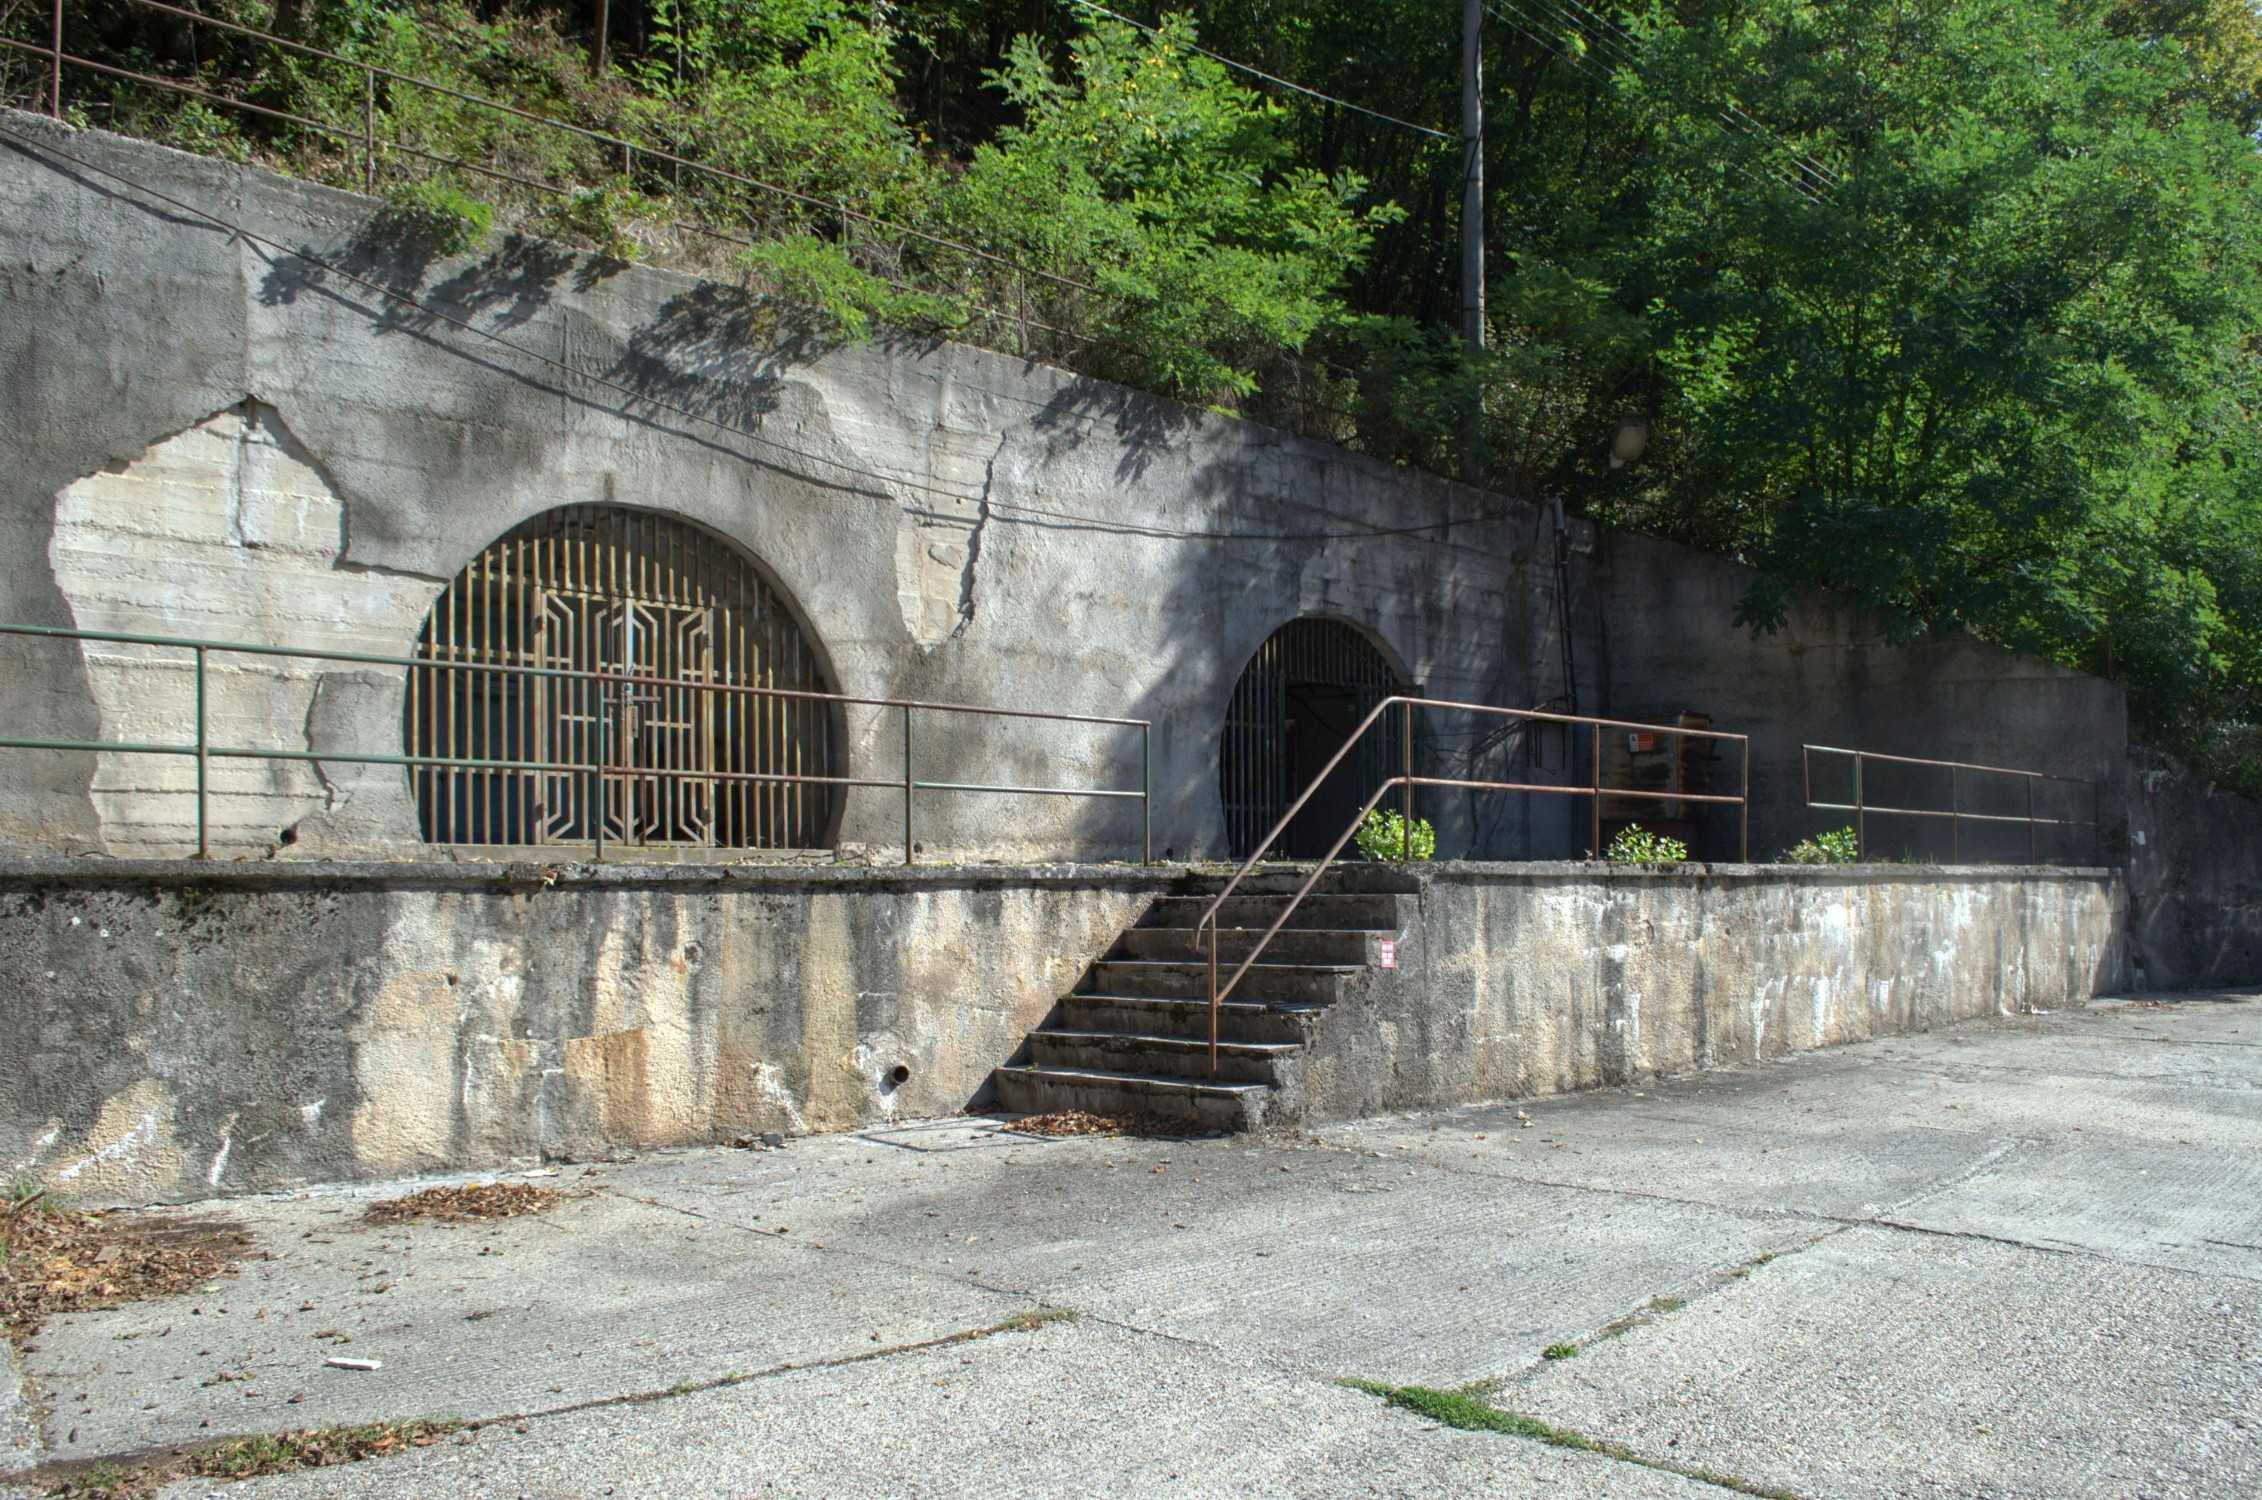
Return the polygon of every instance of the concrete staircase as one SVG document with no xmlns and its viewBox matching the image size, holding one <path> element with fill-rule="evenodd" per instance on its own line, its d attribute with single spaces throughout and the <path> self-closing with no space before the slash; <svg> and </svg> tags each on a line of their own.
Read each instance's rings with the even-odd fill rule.
<svg viewBox="0 0 2262 1500">
<path fill-rule="evenodd" d="M 1379 958 L 1379 943 L 1400 932 L 1399 894 L 1334 872 L 1301 904 L 1221 1008 L 1217 1073 L 1209 1072 L 1207 944 L 1195 925 L 1224 882 L 1222 877 L 1190 878 L 1181 892 L 1158 898 L 1026 1041 L 1016 1058 L 992 1074 L 999 1107 L 1014 1114 L 1076 1109 L 1109 1116 L 1137 1115 L 1198 1129 L 1251 1130 L 1294 1114 L 1303 1057 L 1326 1010 Z M 1307 872 L 1287 870 L 1252 875 L 1220 910 L 1219 976 L 1222 984 L 1278 916 Z"/>
</svg>

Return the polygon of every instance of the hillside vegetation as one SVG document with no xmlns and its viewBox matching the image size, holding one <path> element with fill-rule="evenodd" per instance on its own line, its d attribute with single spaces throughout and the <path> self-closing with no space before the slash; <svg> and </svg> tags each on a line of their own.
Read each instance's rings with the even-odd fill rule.
<svg viewBox="0 0 2262 1500">
<path fill-rule="evenodd" d="M 509 223 L 577 240 L 618 258 L 677 258 L 809 305 L 841 339 L 889 326 L 949 334 L 1290 426 L 1398 461 L 1461 473 L 1475 409 L 1478 471 L 1495 487 L 1746 558 L 1760 570 L 1737 623 L 1773 629 L 1795 590 L 1821 585 L 1859 599 L 1896 638 L 1959 627 L 2126 683 L 2146 733 L 2249 791 L 2262 786 L 2262 449 L 2256 431 L 2262 26 L 2245 0 L 1732 0 L 1634 4 L 1499 0 L 1487 18 L 1488 349 L 1471 356 L 1457 342 L 1459 6 L 1447 0 L 1262 0 L 1125 10 L 1150 31 L 1069 0 L 613 0 L 599 68 L 596 5 L 205 0 L 204 12 L 635 143 L 633 153 L 381 77 L 367 97 L 360 67 L 287 52 L 121 0 L 73 0 L 70 50 L 298 117 L 255 116 L 74 68 L 65 95 L 75 119 L 359 188 L 363 110 L 376 119 L 378 184 L 404 222 L 459 248 Z M 1205 48 L 1443 135 L 1279 88 L 1223 66 Z M 44 86 L 38 59 L 6 53 L 0 90 L 29 105 Z M 5 35 L 41 39 L 45 7 L 0 4 Z M 1612 466 L 1613 436 L 1646 424 L 1640 461 Z"/>
</svg>

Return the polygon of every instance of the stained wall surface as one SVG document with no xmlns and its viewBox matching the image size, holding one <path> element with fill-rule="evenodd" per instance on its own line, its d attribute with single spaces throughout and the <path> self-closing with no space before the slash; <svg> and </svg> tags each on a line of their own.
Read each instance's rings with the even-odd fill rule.
<svg viewBox="0 0 2262 1500">
<path fill-rule="evenodd" d="M 0 1164 L 94 1203 L 172 1199 L 619 1153 L 667 1145 L 884 1126 L 985 1104 L 991 1073 L 1157 895 L 1187 890 L 1180 876 L 1095 866 L 924 871 L 263 864 L 56 860 L 0 865 L 0 966 L 14 988 L 0 1036 Z M 1368 970 L 1324 1016 L 1295 1094 L 1301 1121 L 1563 1092 L 2087 999 L 2126 983 L 2125 896 L 2107 872 L 1930 869 L 1610 871 L 1588 866 L 1445 866 L 1420 874 L 1392 970 Z"/>
<path fill-rule="evenodd" d="M 370 200 L 14 114 L 0 149 L 0 393 L 11 414 L 0 473 L 0 620 L 404 655 L 444 584 L 489 542 L 547 508 L 608 503 L 695 520 L 755 559 L 798 606 L 843 692 L 1150 719 L 1155 852 L 1214 854 L 1225 844 L 1216 761 L 1223 712 L 1242 667 L 1273 630 L 1302 615 L 1356 623 L 1412 681 L 1441 696 L 1528 706 L 1565 693 L 1551 523 L 1543 509 L 994 353 L 943 343 L 826 344 L 780 308 L 728 287 L 593 260 L 546 242 L 501 237 L 470 257 L 441 260 L 385 231 Z M 1889 648 L 1848 611 L 1809 601 L 1781 634 L 1753 638 L 1730 621 L 1747 575 L 1723 559 L 1575 524 L 1569 600 L 1579 707 L 1634 718 L 1693 710 L 1754 734 L 1755 857 L 1805 835 L 1796 749 L 1803 740 L 1979 756 L 2088 776 L 2116 766 L 2127 737 L 2120 695 L 2107 684 L 1963 641 Z M 418 842 L 403 772 L 328 760 L 291 765 L 221 762 L 211 778 L 212 835 L 219 854 L 400 857 Z M 0 844 L 17 849 L 179 854 L 192 836 L 189 764 L 144 756 L 12 752 L 0 791 Z M 42 738 L 182 744 L 191 737 L 192 671 L 178 652 L 0 637 L 0 721 Z M 398 752 L 404 675 L 390 669 L 213 655 L 209 686 L 215 743 L 343 753 Z M 940 780 L 1132 789 L 1142 777 L 1136 732 L 924 715 L 914 727 L 918 774 Z M 1137 804 L 937 794 L 921 807 L 916 839 L 933 853 L 1017 859 L 1123 857 L 1139 847 Z M 1433 792 L 1444 853 L 1562 857 L 1589 843 L 1585 810 L 1572 800 Z M 1584 781 L 1584 749 L 1470 753 L 1469 725 L 1441 724 L 1423 740 L 1431 769 L 1498 779 Z M 847 711 L 848 773 L 899 777 L 902 725 L 890 710 Z M 902 838 L 900 801 L 869 788 L 849 794 L 844 843 L 889 850 Z"/>
</svg>

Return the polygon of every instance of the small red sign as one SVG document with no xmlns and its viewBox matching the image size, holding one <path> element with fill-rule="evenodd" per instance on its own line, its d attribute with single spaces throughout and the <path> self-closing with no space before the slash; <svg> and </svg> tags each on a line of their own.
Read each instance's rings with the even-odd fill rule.
<svg viewBox="0 0 2262 1500">
<path fill-rule="evenodd" d="M 1378 943 L 1378 967 L 1385 969 L 1394 969 L 1396 965 L 1396 944 L 1394 939 L 1381 939 Z"/>
</svg>

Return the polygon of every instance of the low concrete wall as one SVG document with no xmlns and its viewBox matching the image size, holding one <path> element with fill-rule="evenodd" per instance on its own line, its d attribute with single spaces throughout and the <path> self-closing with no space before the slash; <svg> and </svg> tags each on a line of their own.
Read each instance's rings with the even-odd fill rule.
<svg viewBox="0 0 2262 1500">
<path fill-rule="evenodd" d="M 1188 888 L 1184 870 L 1125 867 L 841 869 L 231 864 L 78 860 L 0 865 L 0 967 L 16 988 L 0 1026 L 0 1162 L 94 1202 L 174 1199 L 713 1140 L 756 1131 L 812 1132 L 951 1113 L 983 1099 L 991 1072 L 1157 894 Z M 1708 869 L 1659 874 L 1575 865 L 1442 865 L 1421 873 L 1394 969 L 1370 971 L 1327 1016 L 1298 1084 L 1303 1116 L 1316 1119 L 1583 1088 L 2031 1007 L 2070 1005 L 2125 983 L 2125 899 L 2116 875 L 2056 870 Z"/>
<path fill-rule="evenodd" d="M 901 871 L 491 866 L 228 866 L 80 861 L 0 867 L 0 967 L 15 989 L 0 1026 L 0 1162 L 93 1201 L 170 1199 L 720 1139 L 743 1133 L 828 1131 L 957 1111 L 1167 879 L 1163 872 L 1096 868 Z"/>
<path fill-rule="evenodd" d="M 1330 1012 L 1305 1071 L 1308 1108 L 1315 1119 L 1561 1092 L 1710 1067 L 2017 1011 L 2072 1006 L 2127 985 L 2126 897 L 2118 874 L 2102 870 L 1900 867 L 1720 867 L 1599 873 L 1593 864 L 1447 864 L 1426 871 L 1395 975 L 1378 974 Z"/>
</svg>

